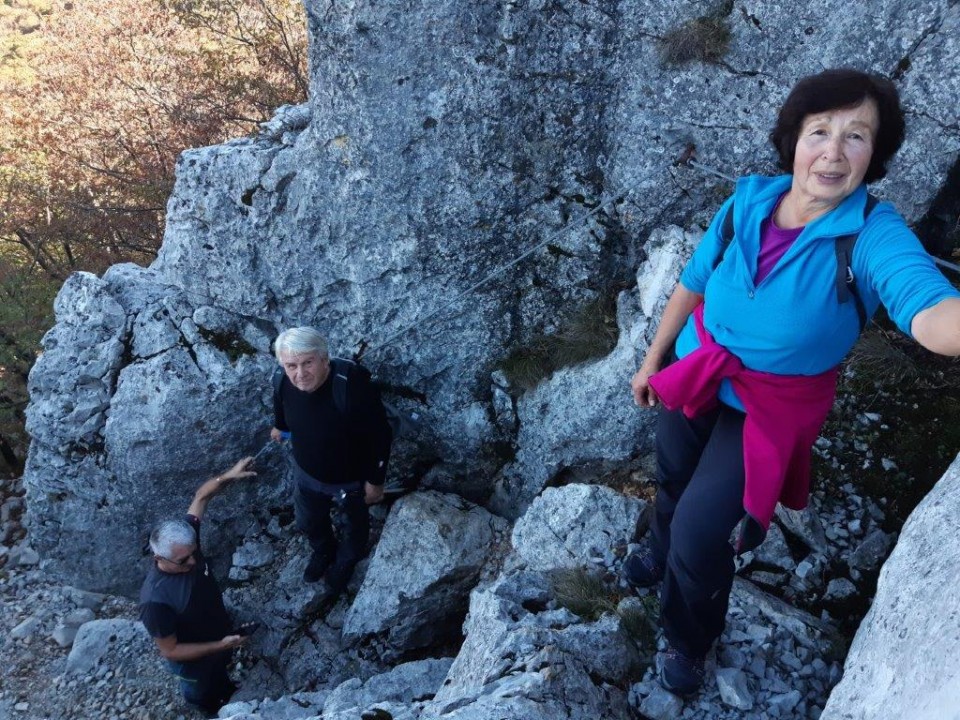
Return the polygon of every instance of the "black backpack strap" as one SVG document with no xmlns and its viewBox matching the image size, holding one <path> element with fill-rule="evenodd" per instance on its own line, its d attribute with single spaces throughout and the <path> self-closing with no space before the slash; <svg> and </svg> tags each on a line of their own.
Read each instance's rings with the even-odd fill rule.
<svg viewBox="0 0 960 720">
<path fill-rule="evenodd" d="M 868 319 L 865 307 L 856 285 L 856 279 L 852 267 L 853 250 L 859 236 L 859 232 L 836 237 L 835 250 L 837 263 L 835 284 L 838 303 L 843 304 L 852 298 L 856 307 L 861 332 L 865 329 Z M 866 221 L 870 214 L 879 202 L 878 198 L 869 193 L 864 208 L 864 221 Z"/>
<path fill-rule="evenodd" d="M 333 376 L 333 385 L 332 389 L 334 402 L 337 409 L 340 413 L 346 415 L 348 411 L 348 394 L 347 390 L 350 377 L 358 365 L 351 360 L 340 358 L 331 358 L 330 363 Z"/>
<path fill-rule="evenodd" d="M 712 269 L 716 269 L 722 260 L 726 251 L 733 239 L 734 235 L 734 203 L 731 203 L 722 223 L 720 235 L 722 245 L 720 251 L 714 261 Z"/>
<path fill-rule="evenodd" d="M 281 402 L 281 386 L 285 374 L 281 366 L 274 369 L 272 377 L 273 394 L 275 406 L 279 405 Z"/>
</svg>

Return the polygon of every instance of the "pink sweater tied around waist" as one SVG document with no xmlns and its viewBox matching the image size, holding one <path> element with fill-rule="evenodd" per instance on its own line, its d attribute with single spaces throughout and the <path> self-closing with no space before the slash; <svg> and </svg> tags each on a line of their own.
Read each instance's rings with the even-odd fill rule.
<svg viewBox="0 0 960 720">
<path fill-rule="evenodd" d="M 814 376 L 780 375 L 747 369 L 737 357 L 715 341 L 703 324 L 704 307 L 702 303 L 693 311 L 701 347 L 651 377 L 650 383 L 668 410 L 682 409 L 684 415 L 691 418 L 711 410 L 717 403 L 717 393 L 722 379 L 729 379 L 746 412 L 743 430 L 743 451 L 745 471 L 744 506 L 747 516 L 742 524 L 736 549 L 738 553 L 751 549 L 761 542 L 772 519 L 778 501 L 793 509 L 805 508 L 809 497 L 811 450 L 834 401 L 838 371 L 836 367 Z M 751 527 L 751 520 L 760 527 Z"/>
</svg>

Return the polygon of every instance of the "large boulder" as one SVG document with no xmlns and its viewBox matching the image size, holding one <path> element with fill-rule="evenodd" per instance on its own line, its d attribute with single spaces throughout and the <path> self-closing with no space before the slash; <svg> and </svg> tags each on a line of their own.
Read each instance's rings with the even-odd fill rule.
<svg viewBox="0 0 960 720">
<path fill-rule="evenodd" d="M 468 618 L 464 625 L 465 641 L 442 686 L 422 715 L 427 718 L 485 718 L 496 717 L 527 718 L 581 718 L 620 717 L 625 710 L 626 696 L 619 688 L 638 668 L 639 652 L 622 626 L 619 616 L 608 614 L 593 622 L 586 622 L 554 602 L 552 585 L 546 575 L 526 570 L 501 576 L 492 586 L 472 593 Z"/>
<path fill-rule="evenodd" d="M 944 720 L 960 717 L 960 658 L 956 655 L 960 636 L 960 456 L 914 511 L 904 526 L 897 545 L 881 570 L 875 598 L 855 637 L 845 663 L 843 679 L 833 691 L 821 717 L 825 720 L 891 720 L 908 717 L 914 720 Z"/>
<path fill-rule="evenodd" d="M 153 272 L 127 264 L 113 267 L 102 280 L 85 273 L 74 274 L 62 288 L 55 305 L 59 323 L 44 337 L 44 352 L 31 371 L 30 385 L 34 400 L 28 410 L 28 429 L 34 437 L 24 481 L 28 497 L 28 518 L 32 544 L 53 568 L 76 586 L 133 595 L 142 579 L 141 552 L 151 527 L 161 518 L 182 515 L 196 487 L 263 442 L 270 423 L 266 414 L 269 336 L 254 322 L 210 305 L 194 306 L 180 289 L 168 285 Z M 233 535 L 251 511 L 281 493 L 277 475 L 267 472 L 258 479 L 235 484 L 210 506 L 205 533 L 210 539 Z M 208 546 L 223 570 L 230 548 L 211 541 Z"/>
<path fill-rule="evenodd" d="M 512 542 L 515 552 L 527 567 L 541 571 L 563 568 L 581 567 L 592 560 L 601 562 L 618 545 L 624 546 L 632 541 L 637 532 L 646 503 L 638 499 L 624 496 L 606 487 L 574 484 L 557 488 L 548 488 L 533 503 L 527 512 L 515 523 L 512 533 Z"/>
<path fill-rule="evenodd" d="M 323 706 L 323 714 L 325 718 L 341 713 L 363 714 L 367 708 L 387 702 L 391 702 L 409 706 L 420 703 L 424 703 L 433 697 L 446 676 L 452 662 L 451 658 L 433 658 L 401 664 L 386 673 L 372 677 L 365 682 L 355 678 L 343 683 L 331 692 Z"/>
<path fill-rule="evenodd" d="M 348 642 L 375 637 L 397 653 L 449 640 L 450 629 L 458 626 L 466 612 L 469 594 L 487 564 L 496 560 L 506 547 L 506 521 L 455 495 L 426 490 L 402 498 L 392 509 L 359 591 L 344 620 L 343 637 Z"/>
</svg>

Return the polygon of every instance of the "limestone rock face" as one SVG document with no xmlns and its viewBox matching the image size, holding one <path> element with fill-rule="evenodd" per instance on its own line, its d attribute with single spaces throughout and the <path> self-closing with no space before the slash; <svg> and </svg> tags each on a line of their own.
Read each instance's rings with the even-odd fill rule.
<svg viewBox="0 0 960 720">
<path fill-rule="evenodd" d="M 240 316 L 206 306 L 194 307 L 179 289 L 165 283 L 155 272 L 130 265 L 114 266 L 101 280 L 84 272 L 71 277 L 60 292 L 56 307 L 59 323 L 44 337 L 45 351 L 30 373 L 32 398 L 27 425 L 34 438 L 25 479 L 31 534 L 36 549 L 79 587 L 133 594 L 143 578 L 139 555 L 152 525 L 163 516 L 180 517 L 199 483 L 233 464 L 271 424 L 262 410 L 269 392 L 262 381 L 270 366 L 267 355 L 269 336 Z M 214 538 L 218 528 L 238 522 L 236 507 L 247 509 L 277 494 L 276 484 L 251 481 L 235 484 L 212 508 L 206 519 Z"/>
<path fill-rule="evenodd" d="M 461 622 L 466 611 L 469 593 L 476 584 L 485 565 L 502 553 L 506 537 L 506 522 L 486 510 L 452 494 L 424 491 L 401 499 L 393 508 L 366 573 L 364 581 L 344 621 L 343 636 L 347 642 L 375 635 L 396 651 L 403 651 L 436 644 Z"/>
<path fill-rule="evenodd" d="M 856 719 L 881 720 L 908 717 L 923 720 L 959 717 L 957 699 L 960 686 L 960 658 L 956 655 L 960 635 L 960 461 L 959 457 L 934 488 L 912 513 L 902 530 L 897 545 L 881 570 L 875 598 L 854 639 L 845 663 L 843 678 L 831 694 L 822 716 L 823 720 Z"/>
</svg>

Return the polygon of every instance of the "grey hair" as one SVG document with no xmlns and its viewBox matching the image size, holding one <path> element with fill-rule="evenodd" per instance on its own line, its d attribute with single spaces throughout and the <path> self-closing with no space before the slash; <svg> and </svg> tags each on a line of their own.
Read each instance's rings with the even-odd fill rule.
<svg viewBox="0 0 960 720">
<path fill-rule="evenodd" d="M 187 522 L 183 520 L 167 520 L 159 524 L 151 533 L 149 542 L 151 550 L 156 556 L 169 559 L 175 546 L 195 547 L 197 543 L 196 533 L 193 527 Z"/>
<path fill-rule="evenodd" d="M 280 352 L 295 354 L 318 353 L 323 359 L 329 356 L 327 339 L 312 327 L 296 327 L 282 331 L 275 341 L 274 349 L 276 358 L 281 364 Z"/>
</svg>

